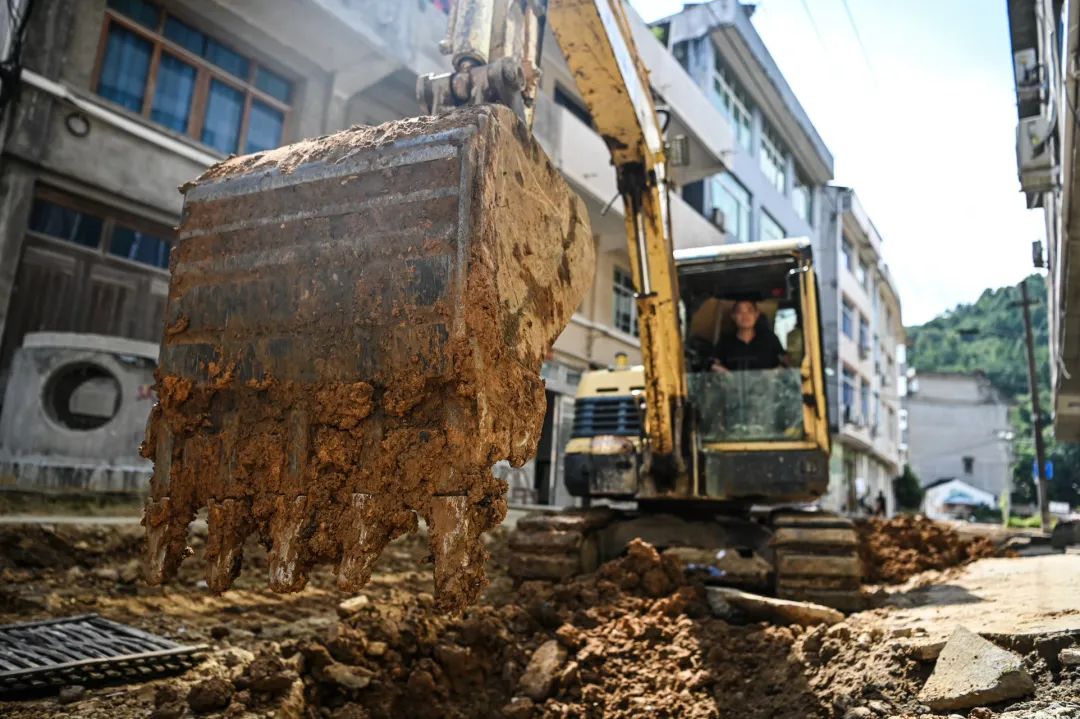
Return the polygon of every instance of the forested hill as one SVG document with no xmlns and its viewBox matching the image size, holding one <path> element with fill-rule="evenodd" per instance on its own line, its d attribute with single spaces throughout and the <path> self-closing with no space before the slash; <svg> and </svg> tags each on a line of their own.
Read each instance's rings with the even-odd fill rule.
<svg viewBox="0 0 1080 719">
<path fill-rule="evenodd" d="M 925 324 L 908 328 L 908 365 L 919 371 L 967 372 L 982 370 L 995 386 L 1011 398 L 1028 395 L 1028 386 L 1022 308 L 1017 304 L 1020 300 L 1019 286 L 1007 286 L 996 289 L 987 289 L 973 304 L 961 304 Z M 1048 336 L 1046 306 L 1047 299 L 1045 283 L 1041 275 L 1033 274 L 1027 279 L 1029 298 L 1037 303 L 1031 307 L 1037 368 L 1040 376 L 1040 392 L 1045 405 L 1049 398 Z"/>
</svg>

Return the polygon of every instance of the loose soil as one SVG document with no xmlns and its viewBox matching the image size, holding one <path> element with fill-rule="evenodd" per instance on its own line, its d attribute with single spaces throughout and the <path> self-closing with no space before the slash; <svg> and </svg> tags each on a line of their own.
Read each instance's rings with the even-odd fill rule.
<svg viewBox="0 0 1080 719">
<path fill-rule="evenodd" d="M 977 536 L 966 540 L 946 524 L 935 522 L 923 516 L 899 515 L 890 519 L 870 518 L 856 523 L 865 573 L 864 581 L 872 583 L 901 584 L 920 572 L 959 566 L 984 557 L 1004 556 L 1005 552 L 987 537 Z"/>
<path fill-rule="evenodd" d="M 301 590 L 315 564 L 335 565 L 339 588 L 356 592 L 368 581 L 375 561 L 390 540 L 415 528 L 419 515 L 431 528 L 436 606 L 446 612 L 472 602 L 485 585 L 483 535 L 504 518 L 506 485 L 489 471 L 501 459 L 519 467 L 536 453 L 546 404 L 539 367 L 591 282 L 594 250 L 585 209 L 520 121 L 506 108 L 491 106 L 349 130 L 256 155 L 226 160 L 185 187 L 185 210 L 172 260 L 166 329 L 156 387 L 158 400 L 142 452 L 157 465 L 145 514 L 151 582 L 169 581 L 188 554 L 187 527 L 199 510 L 208 508 L 207 583 L 217 593 L 230 588 L 242 566 L 244 538 L 256 534 L 268 552 L 270 589 L 285 592 Z"/>
<path fill-rule="evenodd" d="M 687 578 L 678 563 L 640 542 L 593 574 L 562 583 L 529 582 L 515 588 L 505 574 L 508 555 L 503 528 L 487 535 L 491 583 L 476 604 L 453 616 L 435 612 L 429 544 L 420 532 L 394 541 L 384 551 L 363 594 L 341 593 L 329 568 L 315 568 L 305 589 L 293 594 L 272 594 L 258 575 L 268 571 L 267 556 L 254 541 L 244 549 L 245 570 L 230 591 L 215 596 L 202 580 L 201 552 L 181 567 L 177 578 L 161 587 L 147 587 L 136 579 L 141 538 L 135 528 L 1 527 L 0 622 L 94 612 L 187 642 L 211 644 L 208 659 L 182 676 L 123 686 L 93 688 L 74 703 L 61 705 L 53 698 L 0 703 L 0 715 L 16 717 L 194 717 L 196 708 L 210 716 L 358 717 L 732 717 L 747 718 L 933 717 L 915 698 L 933 663 L 916 660 L 909 649 L 910 632 L 890 629 L 883 610 L 860 613 L 830 628 L 728 623 L 710 616 L 702 586 Z M 1035 652 L 1026 661 L 1040 688 L 1035 698 L 1077 696 L 1080 672 L 1052 667 Z M 200 550 L 206 534 L 198 531 L 191 544 Z"/>
</svg>

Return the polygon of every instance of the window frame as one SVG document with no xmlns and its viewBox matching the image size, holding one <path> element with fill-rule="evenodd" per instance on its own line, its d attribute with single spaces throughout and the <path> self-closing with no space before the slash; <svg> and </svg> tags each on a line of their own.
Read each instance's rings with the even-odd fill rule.
<svg viewBox="0 0 1080 719">
<path fill-rule="evenodd" d="M 793 180 L 791 195 L 792 206 L 798 216 L 803 220 L 811 227 L 815 227 L 815 197 L 814 186 L 810 183 L 804 180 L 801 174 L 796 170 Z M 805 207 L 800 209 L 798 197 L 805 197 Z"/>
<path fill-rule="evenodd" d="M 766 211 L 762 208 L 759 221 L 759 241 L 765 241 L 768 239 L 783 239 L 786 235 L 786 230 Z M 765 230 L 768 222 L 776 230 L 780 233 L 775 237 L 765 238 Z"/>
<path fill-rule="evenodd" d="M 841 319 L 841 331 L 842 335 L 855 342 L 855 315 L 857 311 L 853 303 L 846 298 L 842 298 Z"/>
<path fill-rule="evenodd" d="M 183 136 L 217 153 L 229 155 L 201 140 L 212 81 L 216 80 L 243 94 L 244 102 L 235 154 L 248 154 L 244 150 L 248 137 L 252 105 L 256 100 L 282 113 L 282 131 L 278 146 L 288 143 L 297 88 L 296 80 L 268 65 L 250 53 L 237 50 L 231 42 L 222 41 L 216 33 L 203 31 L 198 22 L 193 23 L 186 16 L 173 12 L 156 2 L 149 2 L 158 10 L 156 25 L 152 30 L 106 5 L 89 89 L 98 99 L 123 112 L 136 115 L 161 131 Z M 151 56 L 143 88 L 142 106 L 138 114 L 98 94 L 110 32 L 113 23 L 152 44 Z M 166 51 L 195 69 L 195 79 L 187 114 L 186 129 L 182 132 L 151 119 L 154 97 L 156 92 L 162 54 Z M 164 33 L 166 21 L 170 15 L 248 61 L 249 67 L 246 79 L 241 79 L 166 37 Z M 258 68 L 265 68 L 289 82 L 291 101 L 287 104 L 255 86 Z"/>
<path fill-rule="evenodd" d="M 169 268 L 138 261 L 112 253 L 109 249 L 115 229 L 120 225 L 167 242 L 171 250 L 176 248 L 177 238 L 174 230 L 170 227 L 127 212 L 114 206 L 99 203 L 44 184 L 35 184 L 32 200 L 42 200 L 56 206 L 98 219 L 102 225 L 96 246 L 91 247 L 31 229 L 26 225 L 25 235 L 38 241 L 96 258 L 118 263 L 126 267 L 153 272 L 167 279 L 169 275 Z"/>
<path fill-rule="evenodd" d="M 767 181 L 783 196 L 787 196 L 787 154 L 780 140 L 772 129 L 767 123 L 763 123 L 759 147 L 759 166 Z"/>
<path fill-rule="evenodd" d="M 753 149 L 753 120 L 752 105 L 746 93 L 734 78 L 730 76 L 730 72 L 723 62 L 718 52 L 714 46 L 714 59 L 712 71 L 712 86 L 710 96 L 718 101 L 718 108 L 731 123 L 736 142 L 748 152 Z"/>
<path fill-rule="evenodd" d="M 742 183 L 727 171 L 709 178 L 714 193 L 727 195 L 737 207 L 739 211 L 739 218 L 734 218 L 725 217 L 725 233 L 739 243 L 747 243 L 751 241 L 752 195 Z M 729 227 L 733 219 L 737 219 L 742 233 L 732 232 Z M 711 204 L 713 209 L 721 209 L 716 197 L 711 197 Z M 745 199 L 745 204 L 739 196 L 739 192 Z"/>
<path fill-rule="evenodd" d="M 615 264 L 613 271 L 613 282 L 612 289 L 613 293 L 612 316 L 612 324 L 615 329 L 636 338 L 639 338 L 639 330 L 636 299 L 636 291 L 632 273 Z M 624 329 L 619 323 L 619 299 L 628 299 L 630 308 L 630 331 Z"/>
</svg>

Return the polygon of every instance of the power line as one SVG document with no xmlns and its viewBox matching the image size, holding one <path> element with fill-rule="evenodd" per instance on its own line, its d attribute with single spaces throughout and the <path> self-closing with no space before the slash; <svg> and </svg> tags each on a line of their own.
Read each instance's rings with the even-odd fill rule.
<svg viewBox="0 0 1080 719">
<path fill-rule="evenodd" d="M 827 50 L 823 37 L 808 4 L 808 0 L 802 0 L 802 4 L 812 27 L 823 50 Z"/>
<path fill-rule="evenodd" d="M 868 54 L 867 49 L 863 41 L 853 14 L 849 5 L 848 0 L 841 0 L 854 33 L 856 39 L 859 45 L 866 65 L 869 72 L 875 83 L 877 82 L 876 75 Z"/>
</svg>

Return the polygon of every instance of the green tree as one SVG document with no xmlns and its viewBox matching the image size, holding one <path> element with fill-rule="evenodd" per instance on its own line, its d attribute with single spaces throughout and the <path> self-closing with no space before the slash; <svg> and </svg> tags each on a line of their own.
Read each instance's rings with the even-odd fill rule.
<svg viewBox="0 0 1080 719">
<path fill-rule="evenodd" d="M 998 390 L 1010 400 L 1013 406 L 1010 417 L 1015 432 L 1012 502 L 1032 505 L 1036 500 L 1035 484 L 1032 477 L 1034 445 L 1022 309 L 1017 304 L 1021 298 L 1018 285 L 987 290 L 973 304 L 961 304 L 922 325 L 908 328 L 908 365 L 919 371 L 960 372 L 982 371 Z M 1031 308 L 1032 325 L 1040 396 L 1042 400 L 1044 436 L 1048 458 L 1054 462 L 1054 479 L 1050 482 L 1049 493 L 1052 500 L 1067 501 L 1074 506 L 1080 504 L 1080 444 L 1055 443 L 1046 407 L 1050 407 L 1049 342 L 1046 306 L 1046 286 L 1042 275 L 1034 274 L 1027 279 L 1029 297 L 1037 302 Z"/>
<path fill-rule="evenodd" d="M 924 491 L 918 478 L 909 465 L 905 464 L 902 474 L 893 480 L 893 490 L 899 508 L 904 511 L 916 511 L 920 509 L 924 495 Z"/>
</svg>

